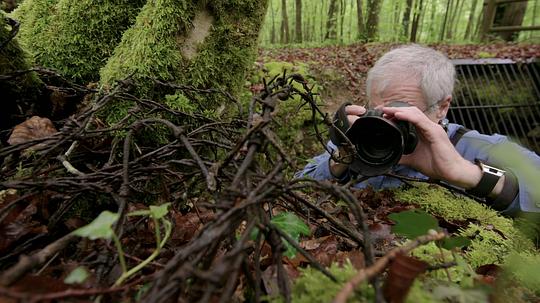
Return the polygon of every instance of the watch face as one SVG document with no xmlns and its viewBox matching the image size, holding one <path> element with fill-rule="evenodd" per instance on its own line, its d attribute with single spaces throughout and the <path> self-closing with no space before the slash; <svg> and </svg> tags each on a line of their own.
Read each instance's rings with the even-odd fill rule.
<svg viewBox="0 0 540 303">
<path fill-rule="evenodd" d="M 505 171 L 491 166 L 485 164 L 480 162 L 481 163 L 481 167 L 483 171 L 483 172 L 500 177 L 501 177 L 504 175 Z"/>
</svg>

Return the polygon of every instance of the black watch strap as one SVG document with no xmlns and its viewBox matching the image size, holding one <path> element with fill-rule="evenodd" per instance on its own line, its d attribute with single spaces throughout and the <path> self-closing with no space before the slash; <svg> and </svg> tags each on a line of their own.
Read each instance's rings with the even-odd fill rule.
<svg viewBox="0 0 540 303">
<path fill-rule="evenodd" d="M 488 196 L 493 190 L 499 180 L 505 172 L 505 171 L 489 166 L 485 164 L 479 160 L 475 160 L 476 164 L 479 165 L 483 172 L 482 177 L 480 181 L 476 187 L 467 190 L 467 194 L 468 193 L 475 196 L 484 198 Z"/>
</svg>

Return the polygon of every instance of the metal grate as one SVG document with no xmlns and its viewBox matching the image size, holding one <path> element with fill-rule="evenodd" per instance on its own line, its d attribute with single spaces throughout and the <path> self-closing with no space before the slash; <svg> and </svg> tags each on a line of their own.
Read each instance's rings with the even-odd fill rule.
<svg viewBox="0 0 540 303">
<path fill-rule="evenodd" d="M 517 62 L 507 59 L 457 59 L 452 61 L 456 65 L 457 81 L 453 103 L 447 117 L 452 122 L 458 123 L 485 134 L 497 133 L 509 136 L 515 141 L 535 151 L 540 154 L 540 64 L 535 60 L 530 60 L 523 62 Z"/>
</svg>

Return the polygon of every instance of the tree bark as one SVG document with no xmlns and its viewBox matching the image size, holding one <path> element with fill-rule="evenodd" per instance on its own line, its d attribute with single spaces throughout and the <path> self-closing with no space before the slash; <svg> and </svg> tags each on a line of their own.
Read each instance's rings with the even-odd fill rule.
<svg viewBox="0 0 540 303">
<path fill-rule="evenodd" d="M 298 43 L 302 43 L 303 39 L 302 26 L 302 0 L 296 0 L 296 6 L 295 31 L 295 42 Z"/>
<path fill-rule="evenodd" d="M 340 40 L 343 44 L 344 40 L 344 19 L 346 11 L 346 4 L 345 0 L 340 0 Z"/>
<path fill-rule="evenodd" d="M 406 0 L 406 4 L 402 20 L 402 27 L 403 25 L 402 33 L 404 37 L 407 37 L 409 32 L 409 24 L 410 16 L 412 8 L 413 0 Z"/>
<path fill-rule="evenodd" d="M 447 25 L 446 39 L 452 39 L 453 35 L 453 30 L 458 10 L 459 4 L 460 4 L 460 0 L 455 0 L 455 4 L 451 10 L 450 19 L 448 24 Z"/>
<path fill-rule="evenodd" d="M 268 1 L 270 2 L 270 6 L 269 8 L 271 12 L 271 24 L 272 22 L 271 30 L 270 44 L 275 44 L 276 42 L 276 38 L 275 21 L 275 14 L 273 9 L 272 4 L 273 1 Z"/>
<path fill-rule="evenodd" d="M 468 40 L 471 36 L 471 32 L 474 21 L 474 18 L 477 4 L 478 0 L 472 0 L 472 5 L 465 33 L 464 38 L 466 40 Z"/>
<path fill-rule="evenodd" d="M 417 0 L 416 5 L 417 3 L 416 8 L 414 14 L 412 26 L 411 31 L 410 41 L 412 42 L 416 42 L 417 38 L 418 27 L 420 19 L 422 6 L 423 4 L 423 0 Z"/>
<path fill-rule="evenodd" d="M 289 30 L 289 26 L 287 10 L 287 0 L 283 0 L 281 1 L 282 5 L 282 16 L 281 29 L 280 34 L 281 32 L 281 36 L 280 42 L 283 44 L 288 44 L 290 40 Z"/>
<path fill-rule="evenodd" d="M 364 22 L 363 18 L 363 14 L 362 9 L 363 11 L 362 4 L 362 0 L 356 0 L 357 6 L 357 20 L 358 34 L 358 38 L 360 41 L 364 41 L 366 37 Z"/>
<path fill-rule="evenodd" d="M 451 7 L 451 4 L 452 0 L 447 0 L 447 5 L 443 21 L 442 28 L 440 35 L 440 41 L 443 41 L 446 30 L 448 19 L 449 12 Z"/>
<path fill-rule="evenodd" d="M 370 41 L 374 41 L 378 36 L 378 31 L 379 15 L 381 8 L 381 0 L 369 0 L 367 1 L 368 9 L 367 32 L 367 40 Z"/>
<path fill-rule="evenodd" d="M 337 32 L 336 29 L 337 20 L 336 19 L 336 12 L 338 4 L 337 5 L 337 0 L 330 0 L 330 4 L 328 12 L 328 17 L 326 25 L 326 31 L 325 40 L 332 39 L 332 40 L 336 39 Z"/>
</svg>

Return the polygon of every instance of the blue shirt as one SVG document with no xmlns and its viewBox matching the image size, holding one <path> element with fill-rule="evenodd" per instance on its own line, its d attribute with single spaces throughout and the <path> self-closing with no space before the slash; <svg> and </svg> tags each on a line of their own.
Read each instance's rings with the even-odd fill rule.
<svg viewBox="0 0 540 303">
<path fill-rule="evenodd" d="M 540 158 L 537 154 L 509 141 L 508 137 L 497 134 L 491 135 L 485 135 L 475 131 L 469 131 L 462 136 L 455 147 L 462 157 L 472 162 L 476 159 L 484 161 L 493 166 L 512 172 L 517 178 L 519 185 L 519 192 L 516 197 L 502 213 L 506 215 L 514 216 L 522 212 L 540 212 Z M 335 179 L 331 174 L 329 168 L 330 153 L 326 152 L 311 160 L 302 171 L 297 173 L 295 177 L 310 177 L 317 180 Z M 355 188 L 364 188 L 370 186 L 376 189 L 395 188 L 404 184 L 399 179 L 387 176 L 376 176 L 356 184 Z M 409 167 L 397 164 L 392 169 L 392 173 L 399 175 L 424 179 L 428 179 L 425 175 Z M 448 127 L 448 137 L 452 138 L 461 125 L 450 123 Z M 504 151 L 497 151 L 496 147 L 504 146 L 501 144 L 511 147 Z M 336 150 L 335 145 L 329 141 L 328 150 Z"/>
</svg>

